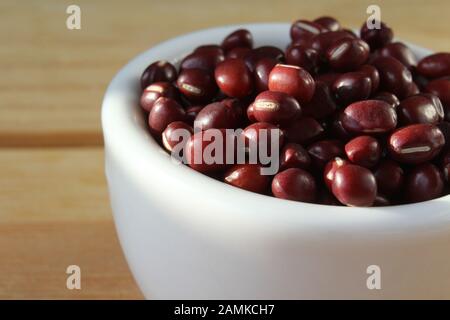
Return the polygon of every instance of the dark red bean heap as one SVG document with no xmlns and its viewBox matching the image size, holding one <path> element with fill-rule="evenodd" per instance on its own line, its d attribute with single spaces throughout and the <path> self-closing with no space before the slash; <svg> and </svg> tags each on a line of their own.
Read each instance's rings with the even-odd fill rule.
<svg viewBox="0 0 450 320">
<path fill-rule="evenodd" d="M 331 205 L 362 206 L 381 206 L 403 204 L 429 200 L 448 194 L 450 189 L 450 52 L 440 52 L 419 59 L 407 45 L 401 42 L 392 42 L 394 31 L 381 21 L 379 29 L 369 28 L 365 23 L 361 28 L 359 36 L 340 25 L 334 17 L 324 16 L 311 21 L 303 19 L 295 21 L 290 28 L 291 43 L 287 44 L 285 51 L 270 45 L 255 47 L 251 31 L 244 29 L 234 30 L 218 44 L 206 44 L 196 48 L 176 66 L 166 61 L 155 61 L 143 71 L 140 81 L 142 89 L 140 104 L 147 117 L 150 132 L 168 153 L 182 148 L 181 156 L 192 169 L 242 189 L 283 199 Z M 204 161 L 201 154 L 219 139 L 225 142 L 227 138 L 237 147 L 244 150 L 244 157 L 239 163 L 236 149 L 229 155 L 224 142 L 222 151 L 225 159 L 232 159 L 234 163 Z M 249 148 L 263 144 L 268 156 L 279 156 L 276 170 L 269 175 L 262 172 L 270 166 L 259 157 L 252 163 Z M 219 133 L 212 139 L 203 139 L 214 132 Z M 243 129 L 238 133 L 230 133 L 227 129 Z M 184 129 L 185 136 L 179 134 L 176 129 Z"/>
</svg>

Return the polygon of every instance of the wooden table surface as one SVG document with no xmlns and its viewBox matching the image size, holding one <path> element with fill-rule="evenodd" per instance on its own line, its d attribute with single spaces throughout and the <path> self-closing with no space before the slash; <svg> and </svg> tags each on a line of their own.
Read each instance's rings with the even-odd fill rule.
<svg viewBox="0 0 450 320">
<path fill-rule="evenodd" d="M 313 18 L 324 14 L 333 15 L 348 27 L 359 27 L 367 17 L 366 8 L 372 1 L 335 0 L 331 1 L 273 1 L 263 0 L 191 1 L 173 0 L 125 1 L 51 0 L 29 1 L 1 0 L 0 5 L 0 115 L 0 298 L 115 299 L 143 298 L 129 271 L 119 245 L 112 220 L 104 176 L 100 110 L 103 93 L 110 79 L 126 61 L 158 42 L 189 31 L 225 24 L 276 21 L 291 21 L 297 18 Z M 448 12 L 450 12 L 450 0 L 398 0 L 394 1 L 377 1 L 381 8 L 382 19 L 394 28 L 397 36 L 435 50 L 450 51 Z M 82 290 L 68 290 L 66 286 L 66 267 L 71 264 L 80 265 L 82 272 Z M 82 30 L 68 30 L 66 26 L 66 7 L 74 3 L 81 7 Z"/>
</svg>

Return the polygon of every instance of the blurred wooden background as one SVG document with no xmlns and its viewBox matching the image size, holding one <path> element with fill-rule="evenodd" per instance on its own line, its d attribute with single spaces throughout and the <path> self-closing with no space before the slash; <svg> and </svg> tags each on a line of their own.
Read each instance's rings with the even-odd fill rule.
<svg viewBox="0 0 450 320">
<path fill-rule="evenodd" d="M 118 69 L 140 52 L 165 39 L 201 28 L 237 23 L 280 21 L 292 21 L 298 18 L 312 19 L 321 15 L 334 15 L 345 26 L 358 28 L 366 18 L 366 8 L 372 1 L 331 0 L 247 1 L 238 0 L 218 1 L 204 0 L 192 1 L 172 0 L 127 1 L 57 0 L 23 1 L 1 0 L 0 6 L 0 185 L 0 298 L 142 298 L 131 276 L 119 246 L 112 221 L 103 171 L 103 158 L 100 119 L 100 106 L 106 86 Z M 433 50 L 450 51 L 450 27 L 447 16 L 450 11 L 450 0 L 392 0 L 376 2 L 382 9 L 382 19 L 393 28 L 397 37 L 420 44 Z M 82 290 L 67 291 L 65 268 L 71 264 L 79 264 L 82 270 Z M 66 9 L 71 3 L 81 6 L 82 30 L 68 30 L 66 26 Z"/>
</svg>

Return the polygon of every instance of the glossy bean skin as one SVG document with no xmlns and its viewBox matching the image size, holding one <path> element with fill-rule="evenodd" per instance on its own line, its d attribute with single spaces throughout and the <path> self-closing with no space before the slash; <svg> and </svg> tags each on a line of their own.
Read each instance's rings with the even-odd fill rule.
<svg viewBox="0 0 450 320">
<path fill-rule="evenodd" d="M 140 99 L 140 105 L 145 111 L 150 112 L 154 104 L 158 98 L 163 97 L 171 98 L 176 100 L 178 98 L 178 94 L 177 90 L 171 83 L 167 82 L 155 82 L 144 89 Z"/>
<path fill-rule="evenodd" d="M 405 198 L 409 203 L 430 200 L 438 197 L 442 195 L 444 185 L 443 178 L 438 168 L 434 165 L 430 163 L 425 163 L 413 168 L 405 177 Z"/>
<path fill-rule="evenodd" d="M 437 96 L 430 94 L 423 93 L 411 96 L 405 99 L 401 102 L 397 108 L 398 120 L 401 125 L 405 125 L 417 123 L 422 123 L 437 124 L 443 120 L 444 116 L 444 111 L 441 102 Z"/>
<path fill-rule="evenodd" d="M 419 61 L 417 67 L 417 71 L 422 75 L 428 78 L 433 79 L 441 77 L 450 76 L 450 52 L 439 52 L 441 53 L 436 53 L 428 56 Z"/>
<path fill-rule="evenodd" d="M 337 109 L 337 105 L 334 99 L 330 89 L 328 85 L 324 82 L 320 81 L 315 81 L 315 90 L 312 99 L 307 103 L 303 105 L 303 114 L 306 116 L 310 116 L 316 119 L 322 119 L 332 115 Z"/>
<path fill-rule="evenodd" d="M 393 132 L 389 138 L 388 142 L 388 146 L 391 157 L 399 162 L 409 164 L 418 164 L 426 162 L 434 158 L 442 149 L 445 143 L 445 139 L 443 134 L 439 128 L 430 124 L 414 124 L 399 129 Z"/>
<path fill-rule="evenodd" d="M 258 193 L 263 194 L 267 193 L 271 181 L 270 176 L 261 174 L 261 166 L 257 164 L 239 164 L 235 165 L 228 169 L 224 175 L 223 181 L 228 184 L 245 190 Z"/>
<path fill-rule="evenodd" d="M 326 53 L 330 46 L 334 44 L 337 41 L 341 39 L 346 38 L 354 39 L 355 36 L 343 30 L 333 31 L 323 32 L 312 37 L 310 41 L 310 46 L 317 51 L 322 58 L 326 59 Z"/>
<path fill-rule="evenodd" d="M 345 108 L 340 118 L 344 129 L 357 134 L 363 134 L 384 133 L 392 131 L 397 126 L 397 116 L 395 110 L 387 102 L 379 100 L 366 100 L 364 101 L 359 101 L 352 104 Z"/>
<path fill-rule="evenodd" d="M 336 79 L 332 86 L 332 91 L 334 94 L 337 102 L 342 106 L 346 106 L 354 102 L 367 99 L 370 95 L 371 91 L 371 80 L 366 74 L 359 72 L 349 72 L 343 74 Z"/>
<path fill-rule="evenodd" d="M 290 168 L 276 174 L 272 182 L 272 192 L 275 197 L 283 199 L 306 202 L 314 202 L 317 197 L 317 188 L 315 180 L 313 176 L 305 170 L 298 168 Z"/>
<path fill-rule="evenodd" d="M 336 170 L 345 165 L 351 164 L 348 160 L 338 157 L 336 157 L 328 162 L 325 166 L 323 172 L 323 176 L 324 182 L 327 188 L 331 191 L 332 189 L 332 185 L 335 175 Z"/>
<path fill-rule="evenodd" d="M 292 40 L 294 40 L 302 38 L 310 38 L 315 35 L 319 34 L 319 33 L 327 31 L 328 30 L 321 25 L 317 23 L 305 20 L 297 20 L 291 25 L 290 34 Z"/>
<path fill-rule="evenodd" d="M 345 146 L 345 151 L 348 158 L 352 163 L 368 168 L 374 167 L 380 159 L 381 155 L 381 147 L 378 141 L 374 138 L 370 136 L 358 136 L 348 142 Z"/>
<path fill-rule="evenodd" d="M 284 125 L 294 121 L 301 116 L 302 110 L 298 102 L 291 96 L 283 92 L 269 91 L 265 91 L 257 95 L 253 104 L 253 115 L 257 121 L 264 122 L 268 122 L 277 125 L 279 124 Z"/>
<path fill-rule="evenodd" d="M 144 89 L 154 82 L 170 82 L 174 81 L 177 77 L 177 72 L 175 67 L 170 63 L 164 60 L 160 60 L 153 63 L 148 66 L 144 71 L 141 76 L 141 88 Z"/>
<path fill-rule="evenodd" d="M 186 69 L 181 71 L 178 77 L 177 82 L 177 86 L 180 92 L 192 103 L 200 104 L 209 102 L 215 95 L 217 91 L 217 88 L 215 84 L 212 76 L 207 72 L 201 69 Z"/>
<path fill-rule="evenodd" d="M 230 129 L 237 128 L 241 124 L 242 120 L 242 111 L 240 106 L 237 102 L 237 100 L 233 101 L 229 101 L 232 103 L 226 103 L 226 99 L 225 101 L 216 102 L 206 105 L 198 114 L 195 119 L 194 123 L 194 127 L 199 130 L 205 130 L 213 128 L 220 129 L 225 128 L 223 129 L 230 128 Z"/>
<path fill-rule="evenodd" d="M 393 94 L 389 92 L 383 91 L 382 92 L 378 92 L 375 96 L 371 97 L 373 98 L 371 99 L 384 101 L 388 103 L 392 106 L 395 110 L 400 103 L 399 99 Z"/>
<path fill-rule="evenodd" d="M 450 77 L 446 77 L 446 78 L 437 79 L 429 82 L 426 86 L 425 89 L 426 92 L 436 95 L 439 98 L 445 109 L 450 109 Z"/>
<path fill-rule="evenodd" d="M 215 79 L 217 84 L 221 91 L 228 96 L 237 98 L 241 98 L 245 97 L 251 93 L 253 89 L 253 77 L 250 71 L 247 67 L 243 59 L 228 59 L 218 64 L 215 70 Z"/>
<path fill-rule="evenodd" d="M 373 65 L 377 68 L 380 76 L 380 86 L 381 90 L 387 91 L 392 93 L 396 95 L 400 100 L 406 97 L 410 94 L 413 81 L 411 72 L 399 61 L 391 57 L 378 57 L 373 61 Z"/>
<path fill-rule="evenodd" d="M 380 22 L 380 28 L 369 29 L 366 22 L 365 22 L 361 28 L 360 33 L 361 39 L 362 39 L 369 44 L 371 51 L 381 48 L 385 46 L 392 41 L 393 37 L 393 33 L 392 29 L 388 27 L 384 22 Z"/>
<path fill-rule="evenodd" d="M 274 125 L 266 122 L 256 122 L 246 127 L 243 131 L 244 143 L 247 148 L 255 146 L 259 149 L 261 146 L 265 146 L 268 153 L 271 149 L 274 142 L 278 145 L 277 151 L 283 146 L 285 138 L 284 132 L 281 129 Z M 272 141 L 272 131 L 276 131 L 278 138 L 276 141 Z"/>
<path fill-rule="evenodd" d="M 367 169 L 363 167 L 351 164 L 348 164 L 340 167 L 336 170 L 332 184 L 332 191 L 335 197 L 342 203 L 348 206 L 372 206 L 377 196 L 377 187 L 374 175 Z"/>
<path fill-rule="evenodd" d="M 378 70 L 373 66 L 368 64 L 364 64 L 355 71 L 360 72 L 365 74 L 370 78 L 371 82 L 371 92 L 372 94 L 376 92 L 378 90 L 380 82 L 380 78 Z"/>
<path fill-rule="evenodd" d="M 247 117 L 251 123 L 257 122 L 257 120 L 254 115 L 254 107 L 253 103 L 249 105 L 246 111 Z"/>
<path fill-rule="evenodd" d="M 307 145 L 317 140 L 322 137 L 324 133 L 324 129 L 319 122 L 315 119 L 311 117 L 302 117 L 292 122 L 289 126 L 285 127 L 286 137 L 289 142 L 297 143 L 303 145 Z"/>
<path fill-rule="evenodd" d="M 225 57 L 226 59 L 233 58 L 244 59 L 249 53 L 252 49 L 247 47 L 235 47 L 227 52 Z"/>
<path fill-rule="evenodd" d="M 227 132 L 226 129 L 208 129 L 208 130 L 197 132 L 192 135 L 185 146 L 185 155 L 187 164 L 193 169 L 199 172 L 208 173 L 220 171 L 225 169 L 229 166 L 226 163 L 227 156 L 226 151 L 226 143 L 227 139 L 233 139 L 230 141 L 236 141 L 235 137 Z M 223 142 L 223 148 L 218 156 L 218 159 L 209 159 L 209 154 L 204 151 L 212 142 L 213 144 L 217 135 Z M 209 139 L 209 135 L 214 138 Z"/>
<path fill-rule="evenodd" d="M 254 72 L 256 64 L 260 59 L 265 58 L 270 58 L 280 62 L 284 61 L 284 52 L 278 48 L 273 46 L 261 46 L 263 47 L 259 47 L 252 50 L 246 55 L 244 59 L 248 68 L 249 68 L 251 72 Z"/>
<path fill-rule="evenodd" d="M 304 69 L 296 66 L 279 64 L 274 67 L 270 73 L 269 78 L 268 86 L 271 91 L 283 92 L 292 96 L 301 104 L 306 103 L 311 100 L 315 89 L 315 82 L 311 75 Z"/>
<path fill-rule="evenodd" d="M 295 168 L 308 169 L 311 165 L 311 159 L 306 149 L 300 145 L 295 143 L 287 143 L 281 151 L 280 156 L 280 171 L 285 170 L 289 168 Z"/>
<path fill-rule="evenodd" d="M 187 56 L 181 61 L 180 68 L 181 70 L 188 69 L 201 69 L 209 73 L 212 73 L 217 65 L 221 62 L 225 60 L 225 56 L 222 50 L 219 47 L 218 49 L 210 47 L 200 47 L 195 51 Z"/>
<path fill-rule="evenodd" d="M 277 60 L 270 58 L 263 58 L 257 61 L 255 65 L 255 69 L 253 74 L 254 76 L 254 81 L 256 92 L 257 93 L 263 92 L 268 90 L 268 85 L 269 75 L 271 71 L 275 66 L 278 62 Z"/>
<path fill-rule="evenodd" d="M 171 122 L 162 133 L 162 143 L 164 147 L 165 147 L 167 151 L 171 152 L 176 145 L 183 142 L 183 137 L 182 139 L 183 134 L 181 132 L 177 132 L 177 130 L 184 130 L 190 134 L 188 135 L 193 135 L 193 128 L 185 122 L 179 121 Z M 188 143 L 185 140 L 184 143 Z"/>
<path fill-rule="evenodd" d="M 398 163 L 390 159 L 386 159 L 381 162 L 373 172 L 377 182 L 378 192 L 382 194 L 395 196 L 395 195 L 399 194 L 402 189 L 404 181 L 404 171 Z"/>
<path fill-rule="evenodd" d="M 239 47 L 243 47 L 251 49 L 253 46 L 253 37 L 251 33 L 246 29 L 239 29 L 229 34 L 223 41 L 221 45 L 222 49 L 226 52 L 228 52 L 233 49 Z"/>
<path fill-rule="evenodd" d="M 312 21 L 315 23 L 320 25 L 329 31 L 338 31 L 342 28 L 341 27 L 339 23 L 335 18 L 327 16 L 322 16 Z"/>
<path fill-rule="evenodd" d="M 313 163 L 317 169 L 322 170 L 327 163 L 331 160 L 337 157 L 343 157 L 345 154 L 343 145 L 341 141 L 337 140 L 322 140 L 310 145 L 307 149 L 310 155 Z"/>
<path fill-rule="evenodd" d="M 170 123 L 177 121 L 184 121 L 186 116 L 185 111 L 176 101 L 170 98 L 160 97 L 154 104 L 152 109 L 149 114 L 148 118 L 148 122 L 149 126 L 151 132 L 156 136 L 160 135 L 166 128 Z"/>
<path fill-rule="evenodd" d="M 294 65 L 303 68 L 311 74 L 317 73 L 320 61 L 319 60 L 319 53 L 313 49 L 308 46 L 302 45 L 294 45 L 289 46 L 286 50 L 286 63 L 290 65 Z"/>
<path fill-rule="evenodd" d="M 326 53 L 326 57 L 329 64 L 334 70 L 339 71 L 349 71 L 354 70 L 365 63 L 369 56 L 370 48 L 365 41 L 358 39 L 344 38 L 337 41 L 331 45 L 328 49 Z"/>
<path fill-rule="evenodd" d="M 392 42 L 387 44 L 387 45 L 380 49 L 379 54 L 381 56 L 394 58 L 398 60 L 410 70 L 417 66 L 417 59 L 411 49 L 404 44 L 400 42 Z"/>
</svg>

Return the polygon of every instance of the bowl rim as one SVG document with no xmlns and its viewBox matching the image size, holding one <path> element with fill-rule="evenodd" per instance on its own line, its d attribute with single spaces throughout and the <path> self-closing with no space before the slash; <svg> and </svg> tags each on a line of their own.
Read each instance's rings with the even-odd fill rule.
<svg viewBox="0 0 450 320">
<path fill-rule="evenodd" d="M 140 75 L 147 65 L 154 61 L 168 57 L 171 62 L 175 63 L 197 45 L 207 43 L 211 39 L 221 40 L 225 35 L 238 28 L 248 28 L 255 36 L 255 45 L 269 44 L 266 39 L 271 36 L 279 43 L 287 44 L 289 23 L 254 23 L 250 24 L 229 25 L 204 29 L 181 35 L 158 44 L 140 54 L 128 62 L 115 76 L 109 85 L 104 96 L 101 114 L 102 125 L 105 144 L 106 157 L 113 157 L 134 181 L 140 184 L 144 190 L 149 186 L 154 175 L 164 178 L 166 185 L 172 185 L 177 192 L 191 190 L 226 208 L 205 214 L 205 210 L 197 210 L 195 218 L 222 221 L 229 221 L 235 223 L 237 218 L 242 222 L 263 224 L 268 228 L 282 223 L 284 227 L 295 228 L 314 225 L 326 228 L 334 228 L 344 225 L 355 230 L 364 225 L 365 230 L 385 228 L 395 230 L 398 226 L 425 230 L 431 227 L 440 228 L 450 225 L 450 195 L 419 203 L 380 207 L 350 207 L 330 206 L 285 200 L 246 191 L 209 178 L 183 165 L 174 165 L 169 156 L 150 135 L 146 129 L 146 122 L 138 103 L 140 86 L 139 81 Z M 419 57 L 430 54 L 430 50 L 406 42 Z M 241 216 L 244 209 L 249 213 Z M 258 35 L 264 38 L 259 42 Z M 240 205 L 232 207 L 233 202 Z M 171 169 L 173 174 L 167 174 Z"/>
</svg>

